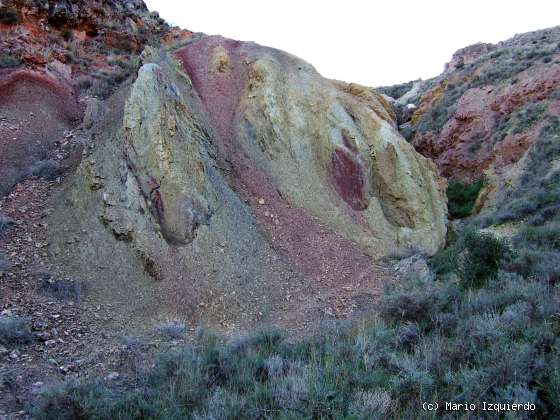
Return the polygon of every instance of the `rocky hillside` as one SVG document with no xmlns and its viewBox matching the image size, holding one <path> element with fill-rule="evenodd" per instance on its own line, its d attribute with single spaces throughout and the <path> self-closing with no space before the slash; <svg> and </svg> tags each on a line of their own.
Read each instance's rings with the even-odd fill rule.
<svg viewBox="0 0 560 420">
<path fill-rule="evenodd" d="M 458 50 L 447 65 L 443 74 L 431 80 L 411 82 L 407 84 L 381 89 L 384 93 L 394 97 L 401 131 L 420 153 L 433 159 L 440 169 L 442 174 L 448 178 L 465 182 L 481 179 L 485 173 L 504 173 L 519 161 L 535 141 L 543 127 L 552 119 L 558 118 L 560 111 L 560 27 L 519 35 L 509 40 L 495 44 L 478 44 Z"/>
<path fill-rule="evenodd" d="M 141 2 L 34 2 L 1 2 L 0 139 L 0 366 L 4 391 L 0 407 L 15 407 L 46 378 L 115 369 L 122 335 L 181 331 L 204 325 L 231 335 L 266 324 L 287 328 L 293 336 L 308 335 L 328 319 L 361 319 L 393 275 L 380 258 L 415 251 L 432 256 L 445 245 L 447 219 L 445 184 L 433 163 L 416 152 L 397 132 L 393 108 L 380 94 L 362 86 L 324 79 L 311 65 L 287 53 L 262 46 L 170 28 Z"/>
<path fill-rule="evenodd" d="M 63 81 L 70 82 L 80 90 L 95 95 L 107 95 L 115 85 L 123 81 L 137 70 L 138 56 L 146 45 L 161 45 L 181 38 L 190 36 L 190 32 L 172 28 L 154 12 L 150 12 L 142 1 L 48 1 L 5 0 L 0 4 L 0 29 L 3 35 L 0 41 L 0 70 L 4 71 L 19 68 L 31 69 L 46 73 Z"/>
<path fill-rule="evenodd" d="M 49 172 L 54 177 L 72 163 L 64 162 L 61 167 L 53 158 L 54 142 L 80 123 L 84 108 L 84 96 L 104 98 L 129 78 L 135 75 L 139 65 L 139 55 L 146 45 L 162 45 L 171 44 L 190 37 L 190 32 L 169 27 L 156 13 L 150 13 L 143 2 L 80 1 L 76 2 L 58 1 L 54 2 L 22 1 L 0 2 L 0 90 L 0 195 L 4 195 L 18 181 L 29 175 Z"/>
<path fill-rule="evenodd" d="M 445 184 L 433 163 L 416 152 L 396 131 L 394 109 L 380 94 L 362 86 L 324 79 L 310 64 L 286 53 L 267 47 L 170 28 L 141 2 L 2 2 L 2 58 L 0 105 L 0 192 L 5 198 L 2 205 L 12 225 L 18 222 L 17 204 L 35 194 L 17 183 L 26 179 L 37 180 L 50 198 L 41 235 L 46 235 L 46 253 L 30 257 L 62 278 L 75 279 L 93 302 L 111 305 L 115 325 L 132 324 L 139 328 L 167 319 L 180 319 L 192 325 L 206 324 L 228 332 L 262 323 L 282 325 L 294 331 L 307 329 L 317 318 L 353 316 L 374 299 L 388 275 L 379 258 L 416 251 L 431 256 L 444 247 L 447 219 Z M 12 229 L 3 242 L 7 249 L 19 250 L 21 229 Z M 23 276 L 34 276 L 22 264 Z"/>
<path fill-rule="evenodd" d="M 450 214 L 454 219 L 473 215 L 461 225 L 481 227 L 509 239 L 514 243 L 520 258 L 515 267 L 524 274 L 536 273 L 554 283 L 560 279 L 560 271 L 554 262 L 560 258 L 556 237 L 559 233 L 560 173 L 559 169 L 560 149 L 560 26 L 548 29 L 519 35 L 498 44 L 477 44 L 457 51 L 440 76 L 426 81 L 417 81 L 379 89 L 387 95 L 395 108 L 400 131 L 421 154 L 434 160 L 440 171 L 450 182 L 448 193 Z"/>
<path fill-rule="evenodd" d="M 446 228 L 445 184 L 438 176 L 432 163 L 415 152 L 394 128 L 384 102 L 361 87 L 326 81 L 305 61 L 273 49 L 216 37 L 203 36 L 172 52 L 146 50 L 137 79 L 104 104 L 94 103 L 98 116 L 91 129 L 82 132 L 88 139 L 84 158 L 70 184 L 59 199 L 50 220 L 52 256 L 79 278 L 89 278 L 90 290 L 105 301 L 114 300 L 117 308 L 127 301 L 126 312 L 143 320 L 149 312 L 153 318 L 175 316 L 232 328 L 262 322 L 286 324 L 310 320 L 316 304 L 313 290 L 324 287 L 328 293 L 349 298 L 348 306 L 356 296 L 378 286 L 379 271 L 374 259 L 414 249 L 432 255 L 444 245 Z M 89 247 L 67 246 L 71 243 L 87 243 Z M 290 296 L 298 296 L 299 302 L 291 302 Z M 302 298 L 309 307 L 301 307 Z"/>
<path fill-rule="evenodd" d="M 559 243 L 560 73 L 558 28 L 522 35 L 497 45 L 481 44 L 458 50 L 440 77 L 377 90 L 350 83 L 325 79 L 310 64 L 287 53 L 263 46 L 169 27 L 140 1 L 0 1 L 0 406 L 0 418 L 38 418 L 372 418 L 414 418 L 424 401 L 485 401 L 528 404 L 525 414 L 546 418 L 560 417 Z"/>
</svg>

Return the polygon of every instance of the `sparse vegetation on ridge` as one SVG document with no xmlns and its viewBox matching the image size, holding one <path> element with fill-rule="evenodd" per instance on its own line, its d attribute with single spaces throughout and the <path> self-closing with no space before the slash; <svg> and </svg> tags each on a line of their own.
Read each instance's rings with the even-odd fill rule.
<svg viewBox="0 0 560 420">
<path fill-rule="evenodd" d="M 548 123 L 541 131 L 539 136 L 528 153 L 527 167 L 519 181 L 509 187 L 504 193 L 504 197 L 496 211 L 484 218 L 483 223 L 488 225 L 520 220 L 530 218 L 532 224 L 541 224 L 558 216 L 555 208 L 560 202 L 560 173 L 554 167 L 556 161 L 560 155 L 560 121 L 556 118 L 551 118 Z"/>
<path fill-rule="evenodd" d="M 376 89 L 381 93 L 389 96 L 395 99 L 398 99 L 406 93 L 413 87 L 414 81 L 410 81 L 408 82 L 391 86 L 380 87 Z"/>
</svg>

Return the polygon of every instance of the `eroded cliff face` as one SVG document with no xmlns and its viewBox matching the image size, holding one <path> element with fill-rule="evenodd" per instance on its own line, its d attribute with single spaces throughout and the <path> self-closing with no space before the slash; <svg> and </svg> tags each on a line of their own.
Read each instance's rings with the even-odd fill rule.
<svg viewBox="0 0 560 420">
<path fill-rule="evenodd" d="M 392 121 L 382 101 L 375 97 L 364 97 L 359 89 L 325 80 L 308 64 L 290 55 L 251 44 L 245 44 L 217 37 L 207 37 L 190 44 L 176 52 L 201 99 L 216 130 L 215 142 L 221 158 L 227 157 L 239 184 L 247 189 L 248 198 L 261 196 L 274 203 L 276 193 L 294 206 L 305 209 L 310 215 L 331 226 L 375 255 L 385 254 L 387 249 L 417 248 L 428 253 L 434 253 L 441 244 L 445 229 L 445 214 L 441 184 L 431 163 L 417 154 L 392 128 Z"/>
<path fill-rule="evenodd" d="M 72 184 L 68 187 L 51 219 L 54 256 L 82 275 L 94 277 L 91 293 L 131 300 L 131 313 L 175 313 L 207 320 L 225 319 L 238 324 L 290 312 L 281 302 L 296 291 L 320 284 L 377 283 L 375 258 L 412 249 L 431 255 L 444 245 L 446 226 L 445 182 L 439 177 L 433 163 L 420 155 L 397 133 L 387 102 L 365 88 L 324 79 L 307 63 L 281 51 L 217 37 L 202 37 L 171 53 L 147 49 L 135 83 L 111 98 L 88 133 L 92 140 Z M 67 246 L 77 239 L 88 246 Z"/>
<path fill-rule="evenodd" d="M 560 28 L 555 28 L 518 35 L 509 40 L 495 44 L 476 44 L 457 51 L 443 74 L 433 79 L 415 84 L 417 89 L 404 94 L 395 102 L 398 109 L 413 105 L 412 112 L 399 112 L 402 117 L 399 123 L 418 152 L 433 159 L 445 177 L 466 182 L 481 179 L 485 171 L 505 173 L 522 158 L 551 118 L 558 118 L 560 101 Z"/>
<path fill-rule="evenodd" d="M 61 0 L 46 2 L 23 0 L 8 0 L 0 2 L 0 139 L 0 198 L 8 193 L 16 183 L 33 174 L 49 172 L 51 178 L 61 174 L 79 158 L 79 149 L 71 162 L 55 163 L 55 144 L 81 123 L 86 96 L 104 98 L 129 79 L 135 77 L 140 61 L 138 56 L 146 45 L 164 45 L 190 38 L 191 32 L 170 27 L 155 13 L 150 13 L 142 1 L 115 2 L 90 0 L 70 1 Z"/>
<path fill-rule="evenodd" d="M 171 27 L 155 12 L 150 12 L 142 0 L 115 1 L 99 0 L 79 0 L 75 1 L 59 0 L 41 2 L 30 0 L 5 0 L 0 3 L 0 73 L 19 67 L 47 73 L 75 85 L 78 90 L 101 96 L 108 94 L 121 82 L 137 70 L 137 57 L 146 45 L 165 45 L 191 36 L 191 32 Z"/>
</svg>

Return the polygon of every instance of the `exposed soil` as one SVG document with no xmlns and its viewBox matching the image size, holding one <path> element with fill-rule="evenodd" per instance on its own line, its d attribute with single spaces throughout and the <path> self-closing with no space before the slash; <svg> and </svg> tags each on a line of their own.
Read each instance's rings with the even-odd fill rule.
<svg viewBox="0 0 560 420">
<path fill-rule="evenodd" d="M 0 197 L 9 191 L 15 183 L 30 175 L 36 162 L 47 158 L 47 154 L 54 149 L 55 142 L 62 137 L 63 133 L 74 126 L 79 120 L 81 115 L 76 98 L 71 88 L 45 75 L 30 71 L 16 71 L 0 81 Z"/>
</svg>

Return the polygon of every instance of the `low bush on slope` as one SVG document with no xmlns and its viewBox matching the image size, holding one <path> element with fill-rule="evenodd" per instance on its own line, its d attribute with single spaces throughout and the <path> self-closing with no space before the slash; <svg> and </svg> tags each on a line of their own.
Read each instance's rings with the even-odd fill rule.
<svg viewBox="0 0 560 420">
<path fill-rule="evenodd" d="M 36 417 L 45 419 L 86 418 L 144 419 L 149 418 L 235 419 L 240 418 L 323 418 L 327 419 L 432 418 L 432 414 L 421 411 L 423 401 L 535 403 L 537 412 L 516 412 L 513 419 L 533 415 L 552 418 L 560 416 L 560 295 L 558 286 L 533 275 L 527 277 L 503 270 L 514 260 L 506 244 L 486 234 L 467 232 L 459 237 L 445 253 L 432 260 L 439 273 L 436 280 L 410 278 L 388 286 L 381 300 L 378 317 L 358 325 L 342 325 L 296 343 L 287 343 L 279 331 L 262 330 L 248 337 L 228 342 L 213 334 L 201 332 L 195 345 L 160 355 L 152 370 L 118 387 L 96 382 L 67 383 L 51 389 L 40 397 L 34 411 Z M 477 415 L 495 418 L 497 413 L 478 411 Z M 486 280 L 472 282 L 473 266 L 475 274 Z M 458 259 L 459 263 L 445 265 L 446 259 Z"/>
<path fill-rule="evenodd" d="M 447 192 L 449 216 L 454 219 L 467 217 L 471 214 L 476 200 L 480 191 L 483 186 L 483 181 L 482 180 L 469 184 L 465 184 L 455 181 L 451 181 L 448 186 Z"/>
</svg>

